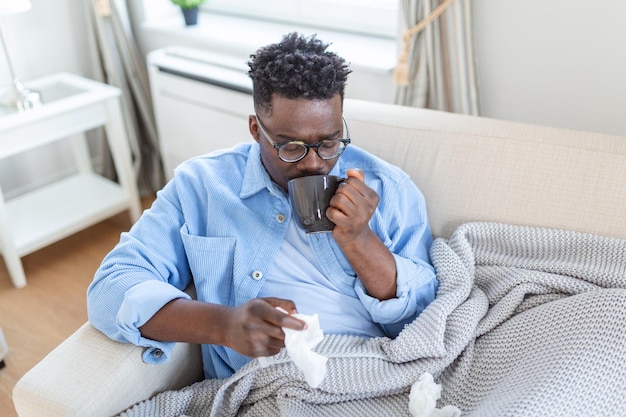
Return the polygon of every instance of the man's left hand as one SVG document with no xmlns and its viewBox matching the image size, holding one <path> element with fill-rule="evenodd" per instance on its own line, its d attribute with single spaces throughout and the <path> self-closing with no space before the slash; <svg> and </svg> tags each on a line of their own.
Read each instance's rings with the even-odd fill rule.
<svg viewBox="0 0 626 417">
<path fill-rule="evenodd" d="M 371 231 L 368 224 L 379 202 L 379 198 L 378 194 L 364 183 L 363 178 L 363 173 L 359 170 L 348 170 L 347 176 L 330 201 L 330 207 L 327 211 L 327 216 L 335 225 L 332 233 L 333 237 L 340 246 L 355 244 L 360 240 L 365 238 Z"/>
</svg>

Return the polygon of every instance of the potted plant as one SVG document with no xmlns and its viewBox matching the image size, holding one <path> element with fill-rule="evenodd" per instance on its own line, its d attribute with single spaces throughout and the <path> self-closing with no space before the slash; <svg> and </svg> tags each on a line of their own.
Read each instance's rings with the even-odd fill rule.
<svg viewBox="0 0 626 417">
<path fill-rule="evenodd" d="M 191 26 L 197 24 L 198 11 L 198 7 L 207 0 L 170 0 L 173 4 L 178 5 L 181 9 L 185 22 L 186 26 Z"/>
</svg>

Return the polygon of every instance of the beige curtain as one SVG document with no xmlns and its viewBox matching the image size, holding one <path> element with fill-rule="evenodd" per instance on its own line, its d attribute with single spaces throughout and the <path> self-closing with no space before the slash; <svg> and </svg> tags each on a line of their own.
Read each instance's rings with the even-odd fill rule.
<svg viewBox="0 0 626 417">
<path fill-rule="evenodd" d="M 90 44 L 93 72 L 93 78 L 119 88 L 122 93 L 122 107 L 139 190 L 142 195 L 150 194 L 162 187 L 164 181 L 158 144 L 158 140 L 151 99 L 146 65 L 134 38 L 125 0 L 86 0 L 86 5 L 88 31 L 87 38 Z M 103 157 L 104 174 L 110 176 L 114 175 L 108 151 L 102 140 L 103 148 L 100 153 Z"/>
<path fill-rule="evenodd" d="M 428 108 L 458 113 L 475 115 L 479 113 L 474 61 L 470 0 L 400 0 L 403 26 L 402 51 L 394 77 L 397 86 L 395 102 L 402 105 Z"/>
</svg>

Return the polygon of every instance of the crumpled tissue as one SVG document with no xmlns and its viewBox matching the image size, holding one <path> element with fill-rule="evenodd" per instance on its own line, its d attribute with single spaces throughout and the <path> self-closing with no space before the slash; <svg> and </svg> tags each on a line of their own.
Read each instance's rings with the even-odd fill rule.
<svg viewBox="0 0 626 417">
<path fill-rule="evenodd" d="M 283 327 L 285 335 L 285 348 L 289 356 L 297 367 L 303 372 L 306 382 L 313 388 L 317 388 L 323 380 L 326 374 L 326 365 L 328 358 L 313 351 L 312 349 L 323 340 L 323 332 L 320 327 L 317 313 L 313 315 L 298 314 L 291 315 L 307 323 L 307 328 L 303 330 L 295 330 Z M 258 357 L 260 365 L 264 367 L 273 363 L 272 357 Z M 285 313 L 288 313 L 283 309 L 279 307 L 277 309 Z"/>
<path fill-rule="evenodd" d="M 426 371 L 411 387 L 409 398 L 409 410 L 412 417 L 461 417 L 461 410 L 452 405 L 448 405 L 440 409 L 436 409 L 436 403 L 441 395 L 441 385 L 434 382 L 433 376 Z"/>
</svg>

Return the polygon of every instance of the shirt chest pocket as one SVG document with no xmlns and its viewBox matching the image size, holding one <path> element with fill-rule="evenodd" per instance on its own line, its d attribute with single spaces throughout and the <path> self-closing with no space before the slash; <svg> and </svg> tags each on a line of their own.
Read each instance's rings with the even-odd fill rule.
<svg viewBox="0 0 626 417">
<path fill-rule="evenodd" d="M 188 262 L 196 288 L 198 300 L 207 302 L 227 304 L 232 295 L 232 289 L 234 262 L 236 243 L 236 237 L 209 237 L 193 235 L 181 229 L 181 236 Z"/>
</svg>

